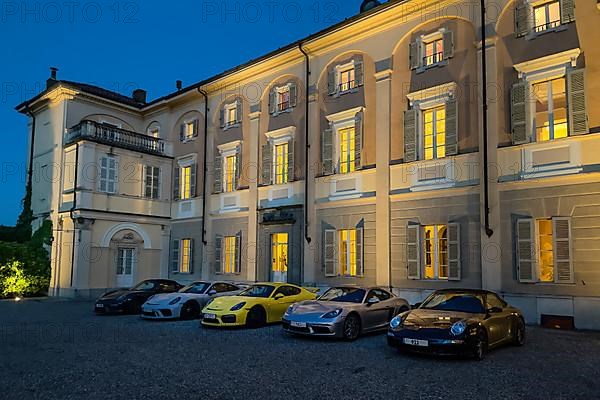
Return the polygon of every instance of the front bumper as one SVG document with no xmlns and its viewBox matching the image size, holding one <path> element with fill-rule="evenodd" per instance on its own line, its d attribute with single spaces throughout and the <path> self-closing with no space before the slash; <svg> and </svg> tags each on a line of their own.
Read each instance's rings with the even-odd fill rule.
<svg viewBox="0 0 600 400">
<path fill-rule="evenodd" d="M 389 346 L 402 350 L 419 353 L 425 353 L 443 355 L 463 355 L 472 354 L 474 347 L 473 341 L 463 335 L 456 337 L 450 335 L 438 334 L 429 335 L 424 332 L 405 329 L 398 331 L 388 330 L 387 337 L 387 342 Z"/>
<path fill-rule="evenodd" d="M 94 312 L 97 314 L 109 314 L 124 313 L 128 310 L 124 302 L 104 301 L 98 300 L 94 305 Z"/>
<path fill-rule="evenodd" d="M 282 323 L 283 330 L 288 333 L 310 336 L 343 337 L 343 320 L 335 320 L 330 322 L 320 321 L 305 321 L 295 320 L 292 318 L 287 318 L 284 316 Z"/>
<path fill-rule="evenodd" d="M 202 313 L 201 318 L 201 324 L 205 326 L 218 327 L 232 327 L 241 326 L 245 325 L 246 319 L 247 311 L 242 309 L 237 311 L 218 311 L 208 310 Z"/>
<path fill-rule="evenodd" d="M 180 313 L 181 307 L 175 306 L 171 306 L 156 304 L 143 304 L 142 310 L 141 317 L 145 319 L 175 319 L 180 317 Z"/>
</svg>

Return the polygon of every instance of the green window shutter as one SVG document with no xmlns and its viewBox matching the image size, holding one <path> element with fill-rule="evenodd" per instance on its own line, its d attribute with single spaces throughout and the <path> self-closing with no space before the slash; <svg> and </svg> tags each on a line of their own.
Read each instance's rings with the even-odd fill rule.
<svg viewBox="0 0 600 400">
<path fill-rule="evenodd" d="M 410 109 L 404 112 L 404 162 L 413 162 L 417 160 L 417 109 Z"/>
<path fill-rule="evenodd" d="M 356 230 L 356 260 L 357 276 L 363 276 L 364 274 L 364 227 L 357 227 Z"/>
<path fill-rule="evenodd" d="M 512 144 L 521 144 L 529 142 L 530 135 L 528 131 L 528 111 L 527 102 L 529 98 L 529 86 L 527 82 L 525 81 L 514 84 L 511 90 L 511 124 Z"/>
<path fill-rule="evenodd" d="M 443 44 L 443 58 L 446 59 L 453 57 L 454 53 L 453 31 L 449 30 L 443 32 L 442 36 Z"/>
<path fill-rule="evenodd" d="M 561 12 L 561 22 L 562 24 L 566 24 L 574 21 L 575 19 L 575 1 L 573 0 L 560 0 Z"/>
<path fill-rule="evenodd" d="M 235 273 L 240 275 L 241 271 L 242 248 L 241 244 L 242 236 L 241 232 L 240 231 L 236 236 L 235 247 Z"/>
<path fill-rule="evenodd" d="M 419 41 L 415 40 L 409 44 L 409 66 L 410 70 L 419 68 L 421 64 L 420 61 L 420 45 Z"/>
<path fill-rule="evenodd" d="M 457 281 L 461 280 L 461 257 L 460 228 L 460 224 L 456 223 L 448 223 L 448 250 L 448 279 L 451 281 Z"/>
<path fill-rule="evenodd" d="M 235 169 L 235 177 L 234 188 L 237 189 L 240 187 L 241 181 L 242 172 L 243 168 L 242 163 L 242 148 L 243 147 L 239 146 L 236 153 L 235 158 L 236 156 Z"/>
<path fill-rule="evenodd" d="M 526 35 L 530 32 L 532 28 L 530 24 L 530 20 L 532 17 L 532 7 L 526 2 L 524 2 L 515 8 L 514 16 L 515 30 L 515 34 L 518 38 Z"/>
<path fill-rule="evenodd" d="M 174 183 L 173 196 L 174 200 L 179 200 L 180 198 L 180 174 L 181 170 L 179 166 L 174 167 Z"/>
<path fill-rule="evenodd" d="M 290 86 L 290 107 L 292 107 L 292 108 L 297 106 L 298 96 L 298 88 L 296 83 L 291 83 Z"/>
<path fill-rule="evenodd" d="M 456 99 L 451 99 L 445 104 L 446 109 L 445 130 L 445 142 L 446 140 L 445 148 L 446 156 L 455 155 L 459 154 L 458 153 L 458 103 Z"/>
<path fill-rule="evenodd" d="M 190 175 L 191 185 L 190 189 L 191 193 L 191 198 L 196 197 L 196 193 L 197 181 L 196 183 L 197 177 L 197 165 L 195 162 L 191 167 L 191 173 Z"/>
<path fill-rule="evenodd" d="M 172 245 L 171 256 L 172 254 L 171 263 L 171 271 L 174 272 L 178 272 L 179 270 L 179 264 L 180 260 L 179 256 L 180 248 L 180 240 L 176 239 L 172 241 Z"/>
<path fill-rule="evenodd" d="M 588 125 L 585 94 L 585 69 L 579 69 L 569 72 L 567 76 L 568 80 L 568 88 L 569 100 L 568 109 L 569 111 L 570 135 L 579 135 L 588 133 Z"/>
<path fill-rule="evenodd" d="M 222 157 L 219 151 L 217 149 L 217 153 L 215 157 L 214 166 L 214 192 L 217 193 L 221 193 L 223 189 L 222 186 L 222 178 L 223 173 L 222 168 L 223 170 L 222 161 Z"/>
<path fill-rule="evenodd" d="M 407 227 L 407 246 L 406 250 L 407 268 L 407 278 L 413 280 L 417 280 L 421 278 L 421 246 L 420 242 L 421 230 L 421 225 L 409 224 Z"/>
<path fill-rule="evenodd" d="M 296 143 L 294 139 L 291 139 L 288 143 L 288 151 L 287 155 L 288 159 L 288 182 L 291 182 L 295 180 L 295 145 Z"/>
<path fill-rule="evenodd" d="M 356 114 L 355 119 L 355 162 L 355 169 L 359 170 L 362 166 L 362 152 L 364 132 L 364 113 L 365 112 L 361 111 Z"/>
<path fill-rule="evenodd" d="M 216 235 L 215 242 L 215 259 L 214 263 L 215 267 L 215 272 L 218 273 L 222 273 L 222 265 L 223 237 L 220 235 Z"/>
<path fill-rule="evenodd" d="M 364 65 L 363 61 L 356 61 L 355 64 L 355 80 L 356 86 L 363 86 L 364 82 Z"/>
<path fill-rule="evenodd" d="M 337 93 L 336 80 L 336 75 L 335 77 L 336 72 L 335 69 L 331 68 L 328 72 L 328 93 L 331 97 L 331 95 L 335 95 Z"/>
<path fill-rule="evenodd" d="M 567 217 L 558 217 L 552 219 L 553 225 L 553 247 L 555 274 L 555 281 L 558 283 L 574 283 L 574 276 L 572 258 L 571 220 Z"/>
<path fill-rule="evenodd" d="M 239 100 L 236 100 L 236 121 L 238 124 L 243 122 L 243 103 L 241 99 L 237 99 Z"/>
<path fill-rule="evenodd" d="M 334 173 L 333 150 L 333 129 L 327 129 L 322 132 L 321 145 L 321 158 L 323 170 L 323 175 L 330 175 Z"/>
<path fill-rule="evenodd" d="M 269 143 L 267 143 L 262 146 L 262 185 L 272 185 L 272 174 L 273 170 L 272 163 L 272 145 Z"/>
<path fill-rule="evenodd" d="M 516 220 L 516 235 L 517 271 L 519 282 L 530 283 L 537 281 L 534 275 L 535 268 L 534 245 L 534 221 L 530 218 Z"/>
<path fill-rule="evenodd" d="M 270 90 L 269 97 L 269 113 L 271 114 L 275 114 L 277 109 L 278 109 L 277 98 L 277 93 L 274 87 Z"/>
<path fill-rule="evenodd" d="M 323 264 L 324 268 L 325 276 L 328 277 L 336 276 L 336 235 L 336 231 L 332 229 L 326 229 L 324 232 Z"/>
</svg>

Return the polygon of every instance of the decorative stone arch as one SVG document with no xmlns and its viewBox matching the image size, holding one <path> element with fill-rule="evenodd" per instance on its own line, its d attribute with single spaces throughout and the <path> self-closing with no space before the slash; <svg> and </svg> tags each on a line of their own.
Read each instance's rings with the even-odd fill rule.
<svg viewBox="0 0 600 400">
<path fill-rule="evenodd" d="M 197 110 L 188 110 L 179 115 L 171 129 L 174 135 L 178 136 L 179 134 L 180 125 L 185 121 L 194 119 L 198 119 L 200 124 L 203 130 L 204 117 L 205 117 L 203 113 Z"/>
<path fill-rule="evenodd" d="M 114 226 L 107 230 L 103 236 L 99 247 L 110 247 L 111 241 L 116 234 L 124 230 L 128 230 L 132 231 L 136 233 L 143 239 L 144 245 L 144 249 L 152 249 L 152 245 L 151 240 L 149 236 L 146 231 L 136 224 L 130 223 L 122 223 Z"/>
<path fill-rule="evenodd" d="M 212 123 L 219 127 L 220 119 L 220 111 L 225 105 L 233 102 L 239 99 L 242 103 L 243 107 L 250 107 L 250 103 L 244 95 L 240 93 L 231 93 L 233 94 L 226 95 L 223 100 L 219 102 L 217 107 L 212 117 Z M 250 109 L 246 109 L 246 113 L 247 115 Z"/>
<path fill-rule="evenodd" d="M 323 80 L 327 80 L 328 73 L 330 66 L 338 61 L 343 59 L 351 55 L 361 55 L 363 58 L 363 62 L 368 62 L 374 64 L 376 63 L 371 56 L 363 50 L 353 49 L 354 50 L 349 50 L 337 55 L 330 60 L 321 70 L 316 84 L 318 88 L 321 87 Z"/>
<path fill-rule="evenodd" d="M 265 87 L 262 93 L 260 99 L 261 104 L 265 99 L 268 100 L 268 96 L 271 90 L 277 83 L 285 81 L 293 81 L 299 85 L 298 87 L 300 90 L 300 85 L 304 81 L 297 76 L 293 74 L 284 74 L 279 76 L 278 76 L 270 81 Z"/>
<path fill-rule="evenodd" d="M 160 138 L 163 134 L 162 130 L 162 126 L 159 121 L 155 120 L 154 120 L 149 123 L 146 126 L 144 133 L 149 135 L 153 130 L 158 129 L 159 135 Z"/>
</svg>

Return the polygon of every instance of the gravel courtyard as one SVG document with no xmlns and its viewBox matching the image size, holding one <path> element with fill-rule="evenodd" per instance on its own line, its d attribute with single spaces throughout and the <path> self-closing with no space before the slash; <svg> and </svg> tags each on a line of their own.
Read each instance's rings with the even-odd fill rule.
<svg viewBox="0 0 600 400">
<path fill-rule="evenodd" d="M 91 302 L 57 300 L 30 300 L 21 302 L 0 302 L 0 399 L 201 399 L 311 399 L 324 398 L 347 399 L 579 399 L 600 399 L 600 333 L 568 332 L 529 328 L 527 345 L 522 348 L 507 347 L 492 351 L 484 362 L 403 355 L 385 346 L 385 335 L 372 335 L 353 343 L 287 337 L 281 331 L 280 325 L 253 331 L 201 329 L 197 321 L 183 322 L 148 322 L 133 316 L 93 316 Z"/>
</svg>

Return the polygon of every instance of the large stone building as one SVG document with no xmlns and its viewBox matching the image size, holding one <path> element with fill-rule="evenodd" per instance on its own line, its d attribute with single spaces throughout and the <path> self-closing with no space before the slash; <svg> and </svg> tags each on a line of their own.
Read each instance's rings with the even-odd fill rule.
<svg viewBox="0 0 600 400">
<path fill-rule="evenodd" d="M 63 296 L 92 296 L 108 288 L 130 285 L 148 277 L 169 277 L 182 282 L 220 278 L 241 281 L 284 280 L 304 285 L 364 284 L 388 286 L 414 303 L 435 289 L 454 287 L 483 288 L 498 291 L 525 312 L 529 322 L 539 323 L 544 316 L 572 317 L 577 328 L 600 328 L 600 82 L 599 11 L 595 0 L 499 1 L 488 9 L 485 46 L 486 74 L 482 74 L 482 39 L 479 9 L 472 4 L 453 0 L 365 2 L 359 15 L 260 58 L 150 102 L 142 89 L 127 97 L 97 87 L 58 79 L 54 69 L 46 90 L 17 108 L 30 116 L 31 169 L 33 173 L 33 209 L 38 222 L 51 218 L 54 227 L 51 292 Z M 484 115 L 481 88 L 486 86 L 489 110 Z"/>
</svg>

